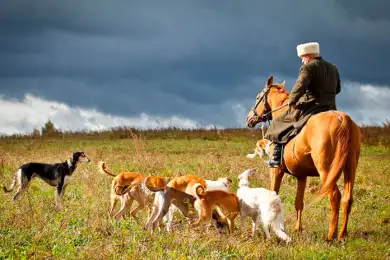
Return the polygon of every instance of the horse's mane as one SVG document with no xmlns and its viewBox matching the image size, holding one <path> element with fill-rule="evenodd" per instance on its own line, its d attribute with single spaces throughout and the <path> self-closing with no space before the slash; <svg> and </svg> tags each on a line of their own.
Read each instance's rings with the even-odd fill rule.
<svg viewBox="0 0 390 260">
<path fill-rule="evenodd" d="M 286 87 L 284 87 L 280 84 L 273 84 L 269 87 L 271 88 L 275 88 L 279 90 L 279 92 L 289 95 L 289 92 L 284 88 Z"/>
</svg>

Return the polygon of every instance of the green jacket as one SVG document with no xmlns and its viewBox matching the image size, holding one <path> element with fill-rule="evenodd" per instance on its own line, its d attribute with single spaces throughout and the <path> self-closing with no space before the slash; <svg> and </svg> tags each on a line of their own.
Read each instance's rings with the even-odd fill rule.
<svg viewBox="0 0 390 260">
<path fill-rule="evenodd" d="M 291 105 L 295 104 L 299 107 L 303 108 L 308 106 L 310 107 L 315 104 L 318 106 L 326 106 L 336 110 L 336 96 L 340 91 L 340 79 L 338 70 L 336 66 L 326 61 L 320 57 L 318 57 L 309 62 L 308 64 L 301 66 L 299 75 L 297 80 L 291 91 L 289 98 L 289 104 Z"/>
</svg>

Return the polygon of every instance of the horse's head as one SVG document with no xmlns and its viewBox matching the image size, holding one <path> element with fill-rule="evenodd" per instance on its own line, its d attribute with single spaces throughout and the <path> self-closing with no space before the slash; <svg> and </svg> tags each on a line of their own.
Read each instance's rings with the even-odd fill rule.
<svg viewBox="0 0 390 260">
<path fill-rule="evenodd" d="M 268 79 L 266 83 L 265 87 L 261 92 L 257 94 L 256 99 L 255 105 L 252 107 L 247 116 L 246 119 L 247 126 L 251 128 L 255 127 L 259 122 L 264 122 L 268 120 L 272 120 L 272 109 L 276 108 L 276 107 L 281 105 L 286 99 L 288 97 L 288 93 L 285 88 L 285 80 L 282 84 L 273 83 L 273 76 L 271 75 Z"/>
</svg>

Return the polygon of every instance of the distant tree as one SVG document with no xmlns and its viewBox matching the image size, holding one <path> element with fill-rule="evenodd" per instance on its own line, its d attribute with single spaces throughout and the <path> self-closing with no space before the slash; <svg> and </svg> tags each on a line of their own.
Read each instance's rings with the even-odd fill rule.
<svg viewBox="0 0 390 260">
<path fill-rule="evenodd" d="M 33 138 L 37 138 L 40 137 L 40 131 L 36 128 L 35 127 L 32 134 Z"/>
<path fill-rule="evenodd" d="M 42 136 L 55 136 L 58 132 L 58 131 L 55 127 L 53 123 L 49 120 L 48 120 L 45 125 L 46 126 L 42 127 Z"/>
</svg>

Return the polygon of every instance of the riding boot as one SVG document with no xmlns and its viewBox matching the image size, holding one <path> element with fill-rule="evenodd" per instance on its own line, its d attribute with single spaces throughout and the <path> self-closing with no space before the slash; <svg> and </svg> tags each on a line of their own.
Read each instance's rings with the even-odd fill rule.
<svg viewBox="0 0 390 260">
<path fill-rule="evenodd" d="M 280 144 L 274 143 L 274 150 L 272 156 L 270 160 L 265 162 L 269 167 L 274 168 L 279 168 L 281 164 L 282 149 L 282 145 Z"/>
</svg>

